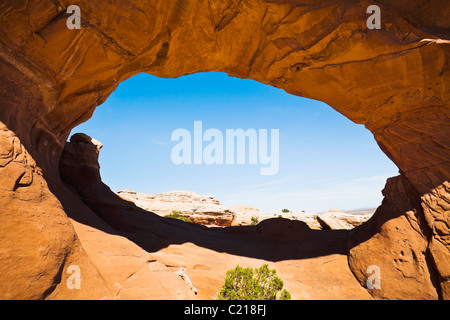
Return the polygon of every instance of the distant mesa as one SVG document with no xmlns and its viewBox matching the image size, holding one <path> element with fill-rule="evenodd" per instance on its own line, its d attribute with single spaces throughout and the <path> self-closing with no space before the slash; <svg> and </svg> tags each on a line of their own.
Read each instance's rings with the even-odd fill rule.
<svg viewBox="0 0 450 320">
<path fill-rule="evenodd" d="M 173 212 L 178 212 L 181 216 L 189 219 L 194 223 L 210 226 L 229 226 L 233 225 L 236 217 L 236 212 L 227 207 L 222 205 L 218 200 L 210 196 L 202 196 L 195 192 L 189 191 L 172 191 L 154 195 L 139 193 L 129 190 L 122 190 L 116 193 L 124 199 L 132 201 L 139 207 L 147 211 L 150 211 L 161 216 L 168 216 Z"/>
<path fill-rule="evenodd" d="M 193 191 L 180 190 L 166 192 L 154 195 L 144 193 L 140 193 L 127 189 L 116 192 L 120 197 L 126 200 L 134 202 L 136 206 L 164 217 L 170 216 L 173 212 L 177 212 L 181 217 L 187 218 L 195 223 L 211 227 L 239 226 L 252 225 L 254 221 L 260 222 L 267 219 L 278 217 L 305 222 L 313 230 L 328 229 L 335 230 L 344 229 L 348 230 L 360 225 L 371 217 L 376 209 L 367 210 L 364 214 L 354 214 L 342 211 L 338 209 L 332 209 L 325 213 L 318 214 L 314 213 L 299 212 L 277 213 L 264 213 L 252 206 L 240 205 L 224 206 L 214 197 L 201 195 Z"/>
</svg>

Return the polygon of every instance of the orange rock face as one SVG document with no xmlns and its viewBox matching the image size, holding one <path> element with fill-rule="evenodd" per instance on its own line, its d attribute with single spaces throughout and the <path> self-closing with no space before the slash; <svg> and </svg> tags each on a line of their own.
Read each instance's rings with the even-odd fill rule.
<svg viewBox="0 0 450 320">
<path fill-rule="evenodd" d="M 450 174 L 450 71 L 449 3 L 443 0 L 378 1 L 382 15 L 381 29 L 368 30 L 366 23 L 368 2 L 344 0 L 270 1 L 160 1 L 121 0 L 113 2 L 97 0 L 76 1 L 81 10 L 81 29 L 67 29 L 67 1 L 31 0 L 27 1 L 4 1 L 0 6 L 0 229 L 0 296 L 7 299 L 149 297 L 181 298 L 192 297 L 192 292 L 166 264 L 155 266 L 152 261 L 173 260 L 180 245 L 189 247 L 185 254 L 178 256 L 194 283 L 207 274 L 210 280 L 198 297 L 218 286 L 219 272 L 202 262 L 195 263 L 192 252 L 207 250 L 232 253 L 234 262 L 244 259 L 260 259 L 284 264 L 279 267 L 293 280 L 292 270 L 317 263 L 318 259 L 338 254 L 337 263 L 346 262 L 335 269 L 351 276 L 333 288 L 341 287 L 341 297 L 367 297 L 367 291 L 375 298 L 450 298 L 450 187 L 448 182 Z M 104 101 L 120 82 L 140 72 L 168 78 L 204 71 L 221 71 L 233 76 L 252 79 L 283 89 L 292 94 L 323 101 L 356 123 L 363 124 L 372 132 L 379 146 L 399 168 L 400 176 L 387 182 L 383 203 L 368 223 L 349 232 L 300 233 L 303 240 L 311 244 L 319 238 L 328 239 L 339 235 L 339 242 L 347 245 L 335 249 L 317 248 L 315 255 L 312 245 L 302 253 L 296 236 L 288 235 L 290 227 L 277 225 L 272 228 L 283 231 L 264 238 L 253 229 L 210 230 L 152 217 L 112 194 L 101 181 L 93 158 L 77 164 L 71 156 L 90 151 L 81 147 L 62 153 L 71 129 L 91 116 L 96 107 Z M 155 281 L 145 289 L 136 285 L 150 272 L 159 272 L 179 289 L 171 291 Z M 381 271 L 381 289 L 363 290 L 368 264 L 378 266 Z M 78 264 L 83 274 L 82 289 L 67 289 L 68 266 Z M 321 297 L 311 287 L 292 289 L 297 297 L 310 298 Z M 279 241 L 291 241 L 286 252 L 275 249 Z M 134 251 L 139 251 L 134 262 L 118 258 Z M 249 244 L 240 249 L 231 249 L 244 238 Z M 98 242 L 110 249 L 99 250 Z M 217 256 L 215 262 L 228 259 Z"/>
</svg>

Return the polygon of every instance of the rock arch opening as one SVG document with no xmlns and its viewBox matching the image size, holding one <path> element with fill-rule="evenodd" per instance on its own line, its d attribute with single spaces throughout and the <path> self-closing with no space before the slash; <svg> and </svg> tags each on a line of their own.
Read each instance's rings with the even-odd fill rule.
<svg viewBox="0 0 450 320">
<path fill-rule="evenodd" d="M 251 81 L 229 77 L 222 73 L 204 73 L 173 79 L 162 79 L 145 74 L 138 75 L 120 84 L 110 98 L 100 107 L 89 121 L 73 129 L 71 133 L 82 132 L 104 143 L 99 160 L 102 170 L 102 180 L 116 192 L 125 189 L 153 195 L 168 191 L 189 190 L 217 198 L 226 206 L 236 205 L 253 206 L 266 216 L 280 216 L 282 208 L 289 208 L 290 214 L 284 214 L 285 218 L 304 211 L 315 214 L 338 208 L 344 210 L 373 209 L 372 213 L 382 200 L 381 190 L 387 178 L 396 174 L 398 170 L 379 149 L 371 134 L 363 127 L 353 123 L 323 103 L 290 95 L 281 90 Z M 258 133 L 260 129 L 268 131 L 275 129 L 279 130 L 277 170 L 273 175 L 261 175 L 262 164 L 258 156 Z M 245 156 L 241 164 L 237 164 L 236 153 L 233 162 L 227 163 L 227 129 L 254 130 L 254 141 L 247 135 L 244 147 Z M 179 142 L 170 140 L 174 131 L 184 127 L 189 133 L 189 162 L 177 164 L 171 156 Z M 221 158 L 209 163 L 204 162 L 208 146 L 214 143 L 203 139 L 210 130 L 218 131 L 220 140 L 212 154 L 220 152 Z M 196 147 L 195 122 L 201 122 L 201 142 L 202 162 L 195 164 L 193 151 Z M 253 164 L 249 162 L 250 143 L 254 143 L 255 158 Z"/>
</svg>

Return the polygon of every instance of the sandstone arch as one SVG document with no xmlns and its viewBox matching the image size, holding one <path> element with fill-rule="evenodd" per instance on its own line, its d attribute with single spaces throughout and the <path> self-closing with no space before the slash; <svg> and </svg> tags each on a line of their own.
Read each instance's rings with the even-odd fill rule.
<svg viewBox="0 0 450 320">
<path fill-rule="evenodd" d="M 139 72 L 147 72 L 160 77 L 173 77 L 201 71 L 221 71 L 233 76 L 252 79 L 284 89 L 289 93 L 323 101 L 355 122 L 365 125 L 373 134 L 380 147 L 400 169 L 400 176 L 389 181 L 385 189 L 385 200 L 372 221 L 349 236 L 349 263 L 354 276 L 363 284 L 363 270 L 373 255 L 382 257 L 375 262 L 388 267 L 391 279 L 409 278 L 407 286 L 420 289 L 416 297 L 433 298 L 450 296 L 450 204 L 448 179 L 450 174 L 449 118 L 450 74 L 449 70 L 450 38 L 448 19 L 450 9 L 445 0 L 425 1 L 378 1 L 382 14 L 382 30 L 366 30 L 368 1 L 333 0 L 281 1 L 246 0 L 156 1 L 76 1 L 82 11 L 82 30 L 66 29 L 66 7 L 73 3 L 63 0 L 11 1 L 0 4 L 0 70 L 1 124 L 0 139 L 1 265 L 2 298 L 49 298 L 58 294 L 64 296 L 64 287 L 59 285 L 66 266 L 72 263 L 92 264 L 79 242 L 76 232 L 65 214 L 70 211 L 74 215 L 89 210 L 64 187 L 59 176 L 59 159 L 71 128 L 91 117 L 93 110 L 104 101 L 120 82 Z M 380 298 L 403 298 L 408 293 L 399 288 L 401 282 L 392 281 L 392 286 L 374 295 Z M 94 266 L 89 271 L 93 288 L 102 296 L 107 286 Z M 17 263 L 26 263 L 20 268 L 16 268 Z"/>
</svg>

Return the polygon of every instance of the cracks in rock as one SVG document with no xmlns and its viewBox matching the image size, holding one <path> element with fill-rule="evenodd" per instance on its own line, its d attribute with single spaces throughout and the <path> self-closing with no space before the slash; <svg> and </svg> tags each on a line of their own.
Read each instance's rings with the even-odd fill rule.
<svg viewBox="0 0 450 320">
<path fill-rule="evenodd" d="M 36 34 L 43 39 L 45 38 L 43 36 L 42 38 L 41 32 L 56 21 L 60 19 L 64 19 L 65 14 L 66 16 L 66 12 L 67 11 L 63 10 L 59 12 L 58 12 L 41 27 L 33 31 Z"/>
<path fill-rule="evenodd" d="M 322 266 L 331 262 L 335 261 L 339 261 L 341 259 L 338 258 L 336 259 L 334 259 L 328 260 L 320 264 L 319 266 Z"/>
<path fill-rule="evenodd" d="M 58 270 L 53 278 L 53 281 L 51 285 L 43 292 L 41 297 L 40 298 L 44 300 L 51 296 L 52 295 L 61 283 L 62 279 L 62 276 L 64 269 L 66 266 L 67 259 L 71 251 L 67 251 L 63 258 L 63 260 L 60 265 Z"/>
<path fill-rule="evenodd" d="M 430 274 L 430 280 L 436 291 L 438 296 L 438 299 L 441 300 L 443 299 L 443 295 L 441 285 L 440 285 L 443 281 L 443 280 L 439 273 L 436 265 L 433 258 L 432 254 L 430 250 L 430 244 L 432 240 L 429 240 L 427 247 L 424 253 L 424 256 L 426 264 Z"/>
<path fill-rule="evenodd" d="M 19 176 L 16 181 L 12 191 L 16 191 L 18 189 L 23 187 L 27 187 L 31 185 L 33 181 L 33 176 L 32 172 L 27 171 L 23 171 Z"/>
<path fill-rule="evenodd" d="M 81 24 L 83 28 L 89 28 L 96 32 L 100 37 L 102 39 L 108 43 L 112 45 L 109 47 L 111 48 L 123 57 L 123 56 L 127 56 L 131 60 L 129 61 L 136 59 L 137 57 L 136 55 L 116 42 L 116 40 L 105 33 L 96 26 L 88 23 L 88 22 L 82 20 Z"/>
<path fill-rule="evenodd" d="M 223 11 L 221 15 L 221 19 L 219 21 L 215 26 L 215 31 L 219 31 L 221 30 L 229 24 L 240 12 L 241 11 L 234 9 L 240 7 L 242 0 L 239 0 L 238 3 L 233 4 L 233 3 L 229 4 Z"/>
<path fill-rule="evenodd" d="M 312 67 L 309 69 L 314 70 L 324 69 L 328 67 L 334 67 L 343 65 L 347 64 L 356 63 L 369 62 L 377 59 L 381 57 L 385 57 L 395 55 L 402 55 L 406 53 L 407 52 L 414 50 L 419 49 L 430 44 L 430 43 L 434 43 L 434 41 L 430 42 L 426 42 L 425 44 L 420 44 L 417 46 L 412 48 L 408 48 L 403 50 L 378 55 L 374 57 L 369 58 L 360 60 L 345 61 L 340 63 L 328 64 L 318 67 Z"/>
<path fill-rule="evenodd" d="M 59 71 L 61 78 L 66 77 L 70 77 L 77 68 L 81 65 L 83 61 L 87 51 L 89 50 L 89 46 L 83 49 L 83 52 L 80 52 L 80 44 L 88 33 L 86 32 L 78 32 L 74 39 L 70 43 L 66 52 L 68 52 L 68 56 L 66 58 L 66 63 L 62 65 Z M 72 72 L 69 72 L 71 68 Z"/>
<path fill-rule="evenodd" d="M 215 31 L 217 32 L 221 30 L 229 24 L 239 13 L 238 11 L 232 11 L 223 16 L 222 18 L 219 22 L 215 27 Z"/>
<path fill-rule="evenodd" d="M 167 268 L 176 268 L 179 266 L 174 266 L 168 265 L 159 261 L 155 259 L 148 259 L 142 266 L 135 271 L 130 274 L 120 283 L 116 282 L 116 286 L 118 286 L 117 292 L 114 294 L 115 298 L 119 298 L 119 296 L 121 292 L 124 287 L 125 282 L 131 278 L 147 266 L 148 268 L 150 263 L 158 262 L 165 266 Z M 156 277 L 154 280 L 158 282 L 161 288 L 169 295 L 171 295 L 170 291 L 166 288 L 162 282 Z M 149 270 L 152 272 L 170 272 L 170 270 Z"/>
<path fill-rule="evenodd" d="M 170 45 L 170 41 L 166 41 L 161 44 L 161 48 L 160 49 L 156 55 L 156 57 L 154 61 L 149 67 L 150 68 L 155 67 L 159 67 L 165 63 L 167 59 L 168 54 Z"/>
</svg>

